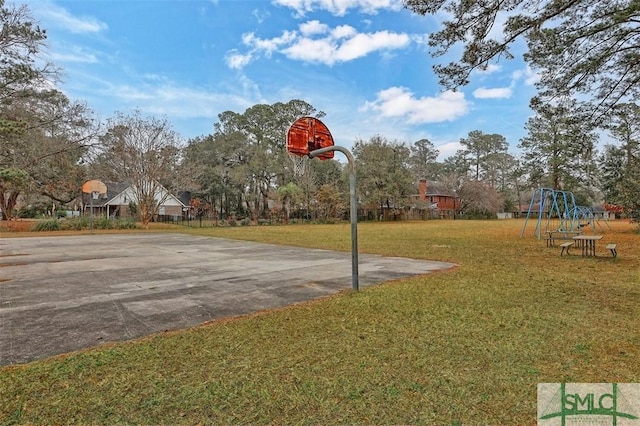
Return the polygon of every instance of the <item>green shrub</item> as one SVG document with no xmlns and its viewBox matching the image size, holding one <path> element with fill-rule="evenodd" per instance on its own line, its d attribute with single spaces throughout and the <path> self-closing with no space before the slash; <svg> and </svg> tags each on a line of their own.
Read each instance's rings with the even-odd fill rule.
<svg viewBox="0 0 640 426">
<path fill-rule="evenodd" d="M 56 231 L 61 229 L 61 224 L 59 223 L 61 222 L 56 219 L 50 219 L 52 220 L 47 220 L 39 222 L 35 225 L 32 228 L 33 231 Z"/>
<path fill-rule="evenodd" d="M 98 218 L 94 218 L 94 229 L 113 229 L 113 227 L 112 220 L 111 220 L 107 218 L 102 217 Z"/>
<path fill-rule="evenodd" d="M 89 228 L 89 219 L 85 217 L 79 217 L 75 218 L 69 219 L 62 222 L 62 228 L 66 230 L 75 230 L 77 231 Z"/>
<path fill-rule="evenodd" d="M 127 218 L 123 219 L 113 220 L 113 228 L 116 229 L 135 229 L 138 227 L 136 222 L 131 218 Z"/>
<path fill-rule="evenodd" d="M 464 211 L 466 213 L 456 216 L 456 219 L 479 220 L 486 220 L 497 219 L 497 216 L 495 212 L 491 212 L 475 210 Z"/>
<path fill-rule="evenodd" d="M 56 219 L 45 220 L 37 223 L 30 229 L 33 231 L 49 231 L 68 230 L 77 231 L 90 229 L 90 217 L 78 217 L 61 221 Z M 94 218 L 93 229 L 137 229 L 138 225 L 132 218 L 118 219 Z"/>
<path fill-rule="evenodd" d="M 32 219 L 42 214 L 41 210 L 33 206 L 27 206 L 29 207 L 21 208 L 17 213 L 17 217 L 20 218 L 28 218 Z"/>
</svg>

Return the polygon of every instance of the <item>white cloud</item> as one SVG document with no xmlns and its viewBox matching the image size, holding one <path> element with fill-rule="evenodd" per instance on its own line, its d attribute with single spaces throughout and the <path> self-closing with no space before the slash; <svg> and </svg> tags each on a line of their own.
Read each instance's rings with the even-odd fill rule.
<svg viewBox="0 0 640 426">
<path fill-rule="evenodd" d="M 423 97 L 417 98 L 405 87 L 392 87 L 391 88 L 378 92 L 376 101 L 366 102 L 362 109 L 374 111 L 383 117 L 392 118 L 402 118 L 413 124 L 442 122 L 450 121 L 463 116 L 468 112 L 469 104 L 465 99 L 463 93 L 450 91 L 443 92 L 434 97 Z"/>
<path fill-rule="evenodd" d="M 371 33 L 358 33 L 352 26 L 344 25 L 331 29 L 318 21 L 309 21 L 299 26 L 300 32 L 292 31 L 284 31 L 281 36 L 270 39 L 261 39 L 253 33 L 244 34 L 242 38 L 243 43 L 250 48 L 250 52 L 244 55 L 235 50 L 230 51 L 227 56 L 227 65 L 232 68 L 239 69 L 247 65 L 251 60 L 245 60 L 262 53 L 267 57 L 271 56 L 274 51 L 278 51 L 293 60 L 331 65 L 341 62 L 345 62 L 360 58 L 376 51 L 386 51 L 404 48 L 410 44 L 411 40 L 408 34 L 383 31 Z M 323 37 L 312 37 L 319 34 Z"/>
<path fill-rule="evenodd" d="M 311 6 L 307 5 L 308 1 L 304 0 L 273 0 L 273 4 L 274 4 L 287 7 L 294 9 L 298 11 L 303 11 Z"/>
<path fill-rule="evenodd" d="M 476 72 L 479 74 L 491 74 L 500 71 L 502 67 L 500 65 L 496 64 L 488 64 L 486 69 L 484 70 L 477 69 Z"/>
<path fill-rule="evenodd" d="M 280 46 L 292 43 L 298 36 L 296 32 L 288 31 L 284 31 L 281 36 L 270 39 L 263 39 L 256 37 L 254 33 L 249 33 L 243 34 L 242 39 L 243 43 L 251 48 L 255 51 L 264 51 L 268 58 L 272 52 L 280 48 Z"/>
<path fill-rule="evenodd" d="M 540 81 L 541 77 L 542 76 L 538 73 L 536 72 L 526 77 L 525 81 L 525 85 L 526 84 L 530 86 L 534 85 Z"/>
<path fill-rule="evenodd" d="M 115 88 L 110 94 L 120 99 L 128 102 L 135 101 L 146 100 L 152 100 L 154 95 L 147 92 L 141 90 L 136 87 L 134 87 L 127 85 L 122 85 Z"/>
<path fill-rule="evenodd" d="M 133 109 L 139 109 L 145 113 L 163 115 L 179 119 L 186 119 L 207 118 L 213 121 L 220 112 L 228 110 L 243 110 L 256 103 L 256 87 L 246 79 L 241 78 L 240 90 L 220 92 L 209 91 L 201 87 L 182 86 L 166 80 L 162 82 L 149 81 L 145 83 L 141 82 L 135 86 L 127 84 L 117 85 L 107 83 L 96 95 L 100 97 L 100 93 L 117 99 L 120 108 L 127 107 Z"/>
<path fill-rule="evenodd" d="M 73 15 L 63 8 L 47 1 L 40 3 L 37 11 L 38 15 L 46 17 L 48 21 L 55 23 L 56 26 L 63 28 L 73 33 L 97 33 L 109 29 L 107 24 L 92 17 L 78 17 Z"/>
<path fill-rule="evenodd" d="M 477 89 L 473 93 L 473 97 L 480 99 L 487 99 L 500 98 L 502 99 L 511 97 L 513 92 L 513 87 L 493 88 L 486 88 L 482 87 Z"/>
<path fill-rule="evenodd" d="M 228 67 L 232 69 L 242 69 L 252 61 L 252 54 L 241 54 L 236 51 L 231 51 L 225 56 L 225 61 Z"/>
<path fill-rule="evenodd" d="M 429 40 L 429 34 L 413 34 L 411 37 L 413 42 L 415 43 L 422 48 L 426 50 L 430 49 L 429 48 L 429 44 L 428 46 Z"/>
<path fill-rule="evenodd" d="M 435 147 L 439 152 L 438 161 L 442 161 L 448 157 L 455 154 L 459 150 L 463 149 L 462 145 L 457 141 L 455 142 L 450 142 L 438 145 L 435 145 Z"/>
<path fill-rule="evenodd" d="M 70 46 L 66 47 L 62 47 L 61 51 L 55 52 L 50 53 L 50 56 L 54 62 L 74 63 L 97 63 L 99 62 L 95 54 L 77 46 Z"/>
<path fill-rule="evenodd" d="M 257 22 L 261 24 L 268 18 L 269 18 L 270 14 L 268 11 L 258 10 L 260 9 L 254 9 L 251 14 L 255 18 Z"/>
<path fill-rule="evenodd" d="M 311 36 L 317 34 L 323 34 L 327 32 L 328 28 L 326 24 L 321 23 L 317 20 L 313 20 L 302 24 L 299 27 L 301 33 L 305 36 Z"/>
<path fill-rule="evenodd" d="M 541 77 L 539 73 L 535 71 L 528 65 L 524 69 L 516 71 L 512 73 L 512 79 L 515 81 L 522 79 L 524 79 L 526 85 L 535 85 L 539 81 Z"/>
<path fill-rule="evenodd" d="M 166 82 L 167 78 L 159 74 L 151 73 L 147 73 L 142 75 L 142 78 L 149 81 L 158 82 Z"/>
<path fill-rule="evenodd" d="M 335 39 L 340 39 L 352 37 L 357 34 L 357 30 L 351 26 L 349 25 L 340 25 L 331 31 L 331 36 Z"/>
<path fill-rule="evenodd" d="M 406 34 L 399 34 L 386 31 L 382 31 L 374 33 L 366 34 L 360 33 L 345 41 L 335 52 L 335 60 L 341 62 L 345 62 L 365 56 L 370 53 L 377 50 L 386 50 L 402 48 L 409 44 L 410 40 Z"/>
<path fill-rule="evenodd" d="M 490 30 L 487 35 L 487 38 L 502 41 L 505 39 L 504 27 L 508 19 L 512 12 L 508 11 L 499 11 L 495 16 L 495 20 Z"/>
<path fill-rule="evenodd" d="M 531 86 L 540 80 L 540 75 L 534 71 L 531 67 L 527 66 L 525 68 L 517 70 L 511 73 L 511 84 L 507 87 L 498 87 L 494 88 L 480 87 L 473 92 L 473 97 L 480 99 L 506 99 L 512 97 L 517 83 L 521 80 L 524 80 L 525 85 Z M 499 67 L 494 69 L 499 71 Z"/>
<path fill-rule="evenodd" d="M 36 90 L 40 90 L 44 91 L 53 90 L 62 90 L 61 88 L 57 86 L 57 82 L 53 81 L 49 79 L 45 79 L 40 82 L 36 83 L 35 91 Z"/>
<path fill-rule="evenodd" d="M 282 51 L 289 59 L 298 60 L 305 62 L 333 63 L 336 46 L 332 44 L 330 39 L 313 40 L 308 38 L 304 38 Z"/>
<path fill-rule="evenodd" d="M 400 10 L 403 4 L 397 0 L 272 0 L 274 4 L 290 8 L 295 10 L 298 16 L 304 16 L 306 13 L 321 10 L 327 11 L 336 16 L 343 16 L 351 9 L 355 9 L 363 13 L 370 14 L 375 14 L 380 10 Z"/>
</svg>

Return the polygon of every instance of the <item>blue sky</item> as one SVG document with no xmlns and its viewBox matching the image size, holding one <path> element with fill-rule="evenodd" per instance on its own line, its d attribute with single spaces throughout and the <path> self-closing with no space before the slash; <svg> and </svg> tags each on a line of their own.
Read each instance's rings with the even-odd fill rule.
<svg viewBox="0 0 640 426">
<path fill-rule="evenodd" d="M 211 134 L 218 114 L 228 110 L 241 113 L 253 105 L 301 99 L 327 114 L 322 120 L 330 129 L 337 144 L 351 148 L 355 140 L 381 135 L 392 141 L 411 143 L 426 137 L 441 151 L 440 160 L 457 151 L 459 140 L 473 130 L 503 134 L 516 155 L 518 140 L 525 135 L 524 125 L 531 112 L 528 106 L 536 76 L 521 59 L 521 52 L 516 45 L 516 59 L 502 62 L 482 73 L 474 73 L 471 84 L 457 92 L 445 92 L 438 84 L 431 65 L 447 58 L 431 58 L 427 44 L 428 34 L 439 28 L 439 16 L 423 17 L 402 9 L 400 0 L 25 0 L 14 2 L 28 5 L 34 17 L 48 33 L 47 58 L 64 69 L 63 81 L 57 84 L 70 98 L 86 102 L 101 118 L 107 119 L 117 111 L 128 113 L 138 108 L 145 114 L 167 117 L 184 139 Z"/>
</svg>

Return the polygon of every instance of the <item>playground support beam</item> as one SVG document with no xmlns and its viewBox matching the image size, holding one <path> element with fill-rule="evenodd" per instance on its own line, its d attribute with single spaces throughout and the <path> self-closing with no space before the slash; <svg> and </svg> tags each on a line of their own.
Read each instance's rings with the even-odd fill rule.
<svg viewBox="0 0 640 426">
<path fill-rule="evenodd" d="M 537 222 L 533 233 L 540 239 L 542 238 L 542 225 L 543 215 L 547 213 L 547 220 L 546 227 L 548 228 L 551 220 L 555 217 L 559 218 L 560 223 L 559 227 L 567 231 L 573 231 L 574 224 L 570 217 L 570 213 L 576 206 L 575 198 L 573 193 L 568 191 L 557 190 L 550 188 L 540 188 L 533 193 L 523 228 L 520 236 L 523 237 L 525 233 L 527 224 L 531 214 L 536 212 L 533 209 L 536 200 L 538 200 Z"/>
</svg>

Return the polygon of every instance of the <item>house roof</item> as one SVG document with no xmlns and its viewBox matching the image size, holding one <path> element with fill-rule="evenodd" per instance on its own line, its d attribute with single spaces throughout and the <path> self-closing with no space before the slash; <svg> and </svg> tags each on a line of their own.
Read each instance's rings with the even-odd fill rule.
<svg viewBox="0 0 640 426">
<path fill-rule="evenodd" d="M 532 203 L 528 203 L 526 204 L 520 204 L 519 207 L 519 212 L 528 212 L 530 207 L 531 207 L 531 212 L 534 212 L 539 213 L 540 209 L 540 204 L 538 203 L 530 204 Z"/>
<path fill-rule="evenodd" d="M 440 182 L 434 181 L 428 181 L 427 179 L 426 184 L 425 196 L 442 196 L 455 197 L 454 192 L 449 189 L 446 185 Z"/>
<path fill-rule="evenodd" d="M 97 207 L 105 206 L 111 200 L 124 191 L 130 185 L 126 182 L 105 182 L 107 189 L 107 194 L 101 194 L 98 199 L 93 199 L 93 205 Z"/>
<path fill-rule="evenodd" d="M 192 198 L 192 193 L 189 191 L 182 191 L 178 192 L 177 197 L 185 206 L 189 206 L 191 202 Z"/>
</svg>

